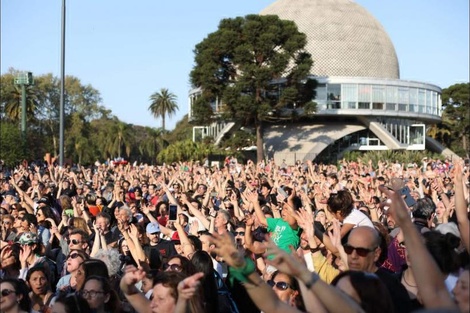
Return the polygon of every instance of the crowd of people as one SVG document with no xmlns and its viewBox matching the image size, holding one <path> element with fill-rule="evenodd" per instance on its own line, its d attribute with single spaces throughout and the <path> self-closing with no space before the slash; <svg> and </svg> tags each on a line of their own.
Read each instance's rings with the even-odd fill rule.
<svg viewBox="0 0 470 313">
<path fill-rule="evenodd" d="M 310 161 L 277 164 L 273 161 L 241 164 L 233 157 L 218 165 L 191 161 L 156 166 L 108 162 L 91 166 L 23 165 L 1 172 L 0 207 L 1 227 L 0 250 L 0 312 L 82 313 L 127 312 L 211 312 L 266 312 L 404 312 L 470 312 L 470 283 L 469 260 L 470 242 L 469 213 L 470 165 L 462 160 L 443 160 L 423 159 L 421 163 L 402 164 L 391 161 L 372 162 L 342 161 L 335 165 L 317 164 Z"/>
</svg>

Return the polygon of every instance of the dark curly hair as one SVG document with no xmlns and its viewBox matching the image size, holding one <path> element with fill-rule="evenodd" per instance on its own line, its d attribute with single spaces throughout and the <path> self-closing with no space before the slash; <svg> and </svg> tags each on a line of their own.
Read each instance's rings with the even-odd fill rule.
<svg viewBox="0 0 470 313">
<path fill-rule="evenodd" d="M 329 198 L 327 202 L 328 208 L 330 212 L 335 213 L 340 212 L 341 216 L 344 218 L 348 216 L 352 211 L 354 206 L 353 207 L 354 202 L 350 192 L 345 190 L 341 190 L 336 193 L 332 193 Z"/>
</svg>

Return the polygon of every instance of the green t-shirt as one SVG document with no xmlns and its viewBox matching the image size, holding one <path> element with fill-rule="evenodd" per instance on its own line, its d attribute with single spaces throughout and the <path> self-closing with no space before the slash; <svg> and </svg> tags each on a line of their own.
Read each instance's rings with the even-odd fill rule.
<svg viewBox="0 0 470 313">
<path fill-rule="evenodd" d="M 300 242 L 300 238 L 299 234 L 300 232 L 300 228 L 295 230 L 290 227 L 288 223 L 281 218 L 267 218 L 267 229 L 270 234 L 273 241 L 279 248 L 289 253 L 290 255 L 291 251 L 290 246 L 293 246 L 294 250 L 298 248 Z M 269 256 L 267 257 L 270 259 L 273 257 Z"/>
</svg>

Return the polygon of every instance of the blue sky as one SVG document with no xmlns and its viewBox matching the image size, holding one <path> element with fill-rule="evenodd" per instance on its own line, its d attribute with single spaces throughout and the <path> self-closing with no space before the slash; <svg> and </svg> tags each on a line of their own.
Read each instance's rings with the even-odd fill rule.
<svg viewBox="0 0 470 313">
<path fill-rule="evenodd" d="M 167 121 L 167 128 L 171 129 L 188 112 L 189 73 L 193 65 L 193 47 L 216 29 L 221 18 L 241 16 L 259 12 L 275 0 L 246 0 L 220 1 L 210 0 L 186 1 L 176 0 L 170 1 L 148 0 L 127 1 L 119 0 L 67 0 L 66 55 L 66 74 L 76 76 L 85 84 L 90 84 L 100 91 L 104 105 L 122 120 L 128 123 L 157 127 L 161 127 L 161 120 L 154 119 L 148 112 L 149 96 L 162 88 L 167 88 L 178 97 L 179 112 Z M 382 23 L 394 44 L 399 59 L 401 78 L 432 83 L 444 88 L 456 83 L 469 82 L 469 0 L 440 1 L 436 0 L 356 0 Z M 0 69 L 3 74 L 11 67 L 32 72 L 37 75 L 49 73 L 60 76 L 60 52 L 61 0 L 2 0 L 1 5 Z"/>
</svg>

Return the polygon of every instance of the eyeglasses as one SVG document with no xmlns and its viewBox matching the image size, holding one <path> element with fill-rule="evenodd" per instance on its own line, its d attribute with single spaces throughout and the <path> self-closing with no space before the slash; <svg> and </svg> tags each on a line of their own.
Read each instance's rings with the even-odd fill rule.
<svg viewBox="0 0 470 313">
<path fill-rule="evenodd" d="M 163 265 L 163 269 L 164 271 L 168 271 L 181 272 L 182 271 L 182 267 L 180 265 L 176 264 L 171 264 L 166 263 Z"/>
<path fill-rule="evenodd" d="M 9 225 L 12 223 L 9 221 L 3 221 L 4 224 Z"/>
<path fill-rule="evenodd" d="M 288 283 L 281 281 L 276 282 L 273 280 L 268 280 L 267 283 L 269 286 L 274 287 L 274 286 L 278 289 L 283 291 L 289 289 L 287 288 L 292 288 Z"/>
<path fill-rule="evenodd" d="M 243 231 L 239 232 L 234 232 L 234 235 L 237 236 L 244 236 L 245 234 L 245 232 Z"/>
<path fill-rule="evenodd" d="M 67 259 L 77 259 L 75 258 L 79 257 L 81 256 L 77 253 L 73 254 L 72 254 L 67 257 Z"/>
<path fill-rule="evenodd" d="M 358 255 L 362 257 L 366 257 L 369 253 L 374 252 L 376 249 L 377 248 L 371 249 L 359 247 L 354 247 L 350 245 L 347 244 L 343 246 L 345 251 L 348 255 L 352 254 L 354 250 L 355 250 Z"/>
<path fill-rule="evenodd" d="M 87 290 L 83 290 L 78 293 L 84 298 L 88 298 L 89 295 L 92 298 L 96 298 L 98 294 L 104 294 L 104 292 L 102 291 L 96 291 L 92 290 L 88 291 Z"/>
<path fill-rule="evenodd" d="M 13 290 L 8 289 L 4 289 L 2 290 L 1 291 L 1 295 L 2 297 L 6 297 L 10 295 L 11 294 L 15 294 L 17 293 Z"/>
</svg>

